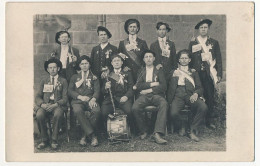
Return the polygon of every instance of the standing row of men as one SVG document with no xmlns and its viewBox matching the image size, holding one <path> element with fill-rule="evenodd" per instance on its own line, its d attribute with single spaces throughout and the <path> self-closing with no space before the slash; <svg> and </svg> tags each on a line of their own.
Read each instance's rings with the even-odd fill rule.
<svg viewBox="0 0 260 166">
<path fill-rule="evenodd" d="M 191 127 L 190 138 L 196 141 L 200 141 L 196 134 L 196 130 L 198 126 L 203 120 L 208 111 L 207 125 L 213 127 L 210 120 L 213 111 L 214 93 L 214 86 L 220 81 L 222 74 L 222 66 L 220 50 L 218 42 L 208 36 L 208 30 L 213 21 L 208 19 L 202 20 L 194 27 L 199 30 L 199 36 L 190 41 L 189 50 L 182 50 L 176 55 L 175 44 L 167 38 L 167 34 L 171 29 L 167 23 L 158 22 L 156 27 L 158 34 L 158 40 L 151 44 L 150 51 L 145 41 L 137 37 L 140 27 L 139 21 L 135 19 L 130 19 L 125 22 L 124 28 L 129 37 L 119 43 L 118 49 L 107 41 L 113 36 L 106 27 L 98 27 L 97 32 L 100 40 L 100 44 L 92 49 L 91 57 L 85 56 L 79 56 L 78 50 L 69 45 L 70 35 L 67 31 L 61 31 L 56 34 L 56 42 L 61 46 L 52 54 L 53 58 L 45 62 L 45 69 L 51 76 L 43 80 L 36 96 L 36 103 L 39 108 L 36 114 L 38 125 L 41 132 L 42 141 L 37 148 L 43 148 L 47 146 L 49 141 L 47 137 L 46 125 L 43 120 L 47 112 L 52 112 L 54 115 L 54 131 L 58 130 L 62 111 L 58 111 L 60 114 L 55 113 L 66 105 L 64 101 L 68 100 L 66 95 L 68 86 L 68 93 L 73 110 L 84 132 L 83 136 L 79 144 L 86 145 L 86 136 L 90 137 L 92 146 L 99 145 L 95 132 L 98 120 L 101 112 L 104 121 L 110 112 L 112 105 L 110 97 L 108 94 L 108 89 L 112 90 L 116 106 L 120 108 L 127 114 L 130 121 L 136 120 L 136 125 L 141 133 L 141 139 L 146 138 L 147 132 L 142 113 L 145 106 L 150 105 L 158 106 L 158 110 L 153 137 L 156 142 L 160 144 L 168 142 L 161 137 L 165 132 L 168 109 L 168 103 L 170 107 L 170 114 L 176 126 L 178 126 L 179 112 L 186 104 L 190 105 L 192 110 L 196 112 Z M 52 142 L 51 147 L 56 149 L 58 145 L 57 140 L 57 136 L 58 132 L 53 132 Z M 207 105 L 200 99 L 205 96 Z M 85 110 L 90 112 L 86 118 L 85 114 Z M 62 77 L 66 78 L 66 82 Z M 99 104 L 101 104 L 101 111 Z"/>
</svg>

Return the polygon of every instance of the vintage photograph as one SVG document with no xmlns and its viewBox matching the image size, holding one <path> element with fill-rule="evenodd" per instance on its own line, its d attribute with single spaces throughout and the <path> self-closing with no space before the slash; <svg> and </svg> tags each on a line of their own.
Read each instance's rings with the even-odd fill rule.
<svg viewBox="0 0 260 166">
<path fill-rule="evenodd" d="M 199 151 L 226 152 L 226 53 L 227 45 L 226 38 L 227 16 L 223 14 L 200 15 L 196 14 L 183 15 L 177 14 L 107 14 L 33 14 L 33 90 L 34 94 L 32 115 L 33 121 L 32 142 L 34 149 L 34 153 L 87 152 L 192 152 Z"/>
</svg>

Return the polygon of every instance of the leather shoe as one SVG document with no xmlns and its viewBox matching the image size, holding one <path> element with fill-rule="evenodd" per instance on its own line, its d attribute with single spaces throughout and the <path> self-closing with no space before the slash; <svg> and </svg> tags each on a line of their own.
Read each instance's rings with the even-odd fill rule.
<svg viewBox="0 0 260 166">
<path fill-rule="evenodd" d="M 210 129 L 216 129 L 216 126 L 215 125 L 210 123 L 211 124 L 209 124 L 206 126 Z"/>
<path fill-rule="evenodd" d="M 166 144 L 167 142 L 165 139 L 161 138 L 162 137 L 158 134 L 160 133 L 154 133 L 152 137 L 155 141 L 156 143 L 161 144 Z"/>
<path fill-rule="evenodd" d="M 179 135 L 182 136 L 186 135 L 185 134 L 185 129 L 183 128 L 182 127 L 179 131 Z"/>
<path fill-rule="evenodd" d="M 94 146 L 98 146 L 98 140 L 96 136 L 94 135 L 93 134 L 91 141 L 91 146 L 96 147 Z"/>
<path fill-rule="evenodd" d="M 52 141 L 51 146 L 52 149 L 54 150 L 58 149 L 58 143 L 56 141 Z"/>
<path fill-rule="evenodd" d="M 140 136 L 141 140 L 143 140 L 147 137 L 147 133 L 145 132 Z"/>
<path fill-rule="evenodd" d="M 192 132 L 189 134 L 189 138 L 197 142 L 201 141 L 200 140 L 195 134 L 196 133 Z"/>
<path fill-rule="evenodd" d="M 81 139 L 79 143 L 81 146 L 86 146 L 87 142 L 86 144 L 86 138 L 85 137 L 81 138 Z"/>
<path fill-rule="evenodd" d="M 44 141 L 40 143 L 37 147 L 37 149 L 44 149 L 45 148 L 50 144 L 46 141 Z"/>
</svg>

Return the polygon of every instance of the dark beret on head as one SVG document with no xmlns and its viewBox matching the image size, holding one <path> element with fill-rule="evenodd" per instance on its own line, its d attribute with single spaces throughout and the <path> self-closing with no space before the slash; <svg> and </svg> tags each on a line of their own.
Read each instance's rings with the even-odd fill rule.
<svg viewBox="0 0 260 166">
<path fill-rule="evenodd" d="M 195 27 L 195 29 L 199 29 L 200 26 L 205 23 L 208 24 L 209 28 L 211 26 L 212 22 L 210 19 L 202 19 Z"/>
<path fill-rule="evenodd" d="M 138 30 L 137 33 L 139 32 L 140 28 L 140 22 L 136 19 L 128 19 L 125 23 L 124 28 L 126 33 L 129 34 L 128 29 L 129 25 L 133 23 L 136 23 L 137 25 Z"/>
<path fill-rule="evenodd" d="M 101 26 L 100 25 L 97 29 L 97 33 L 99 34 L 99 31 L 105 31 L 107 34 L 108 38 L 111 38 L 112 36 L 112 35 L 109 30 L 105 27 Z"/>
<path fill-rule="evenodd" d="M 58 40 L 61 35 L 65 33 L 67 33 L 69 38 L 70 38 L 70 36 L 69 32 L 65 31 L 60 31 L 56 33 L 55 38 L 56 43 L 61 44 L 59 40 Z"/>
</svg>

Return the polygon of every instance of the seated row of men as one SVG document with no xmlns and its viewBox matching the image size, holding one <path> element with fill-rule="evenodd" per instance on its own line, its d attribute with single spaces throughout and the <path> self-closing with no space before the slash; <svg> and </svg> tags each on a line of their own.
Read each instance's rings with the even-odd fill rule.
<svg viewBox="0 0 260 166">
<path fill-rule="evenodd" d="M 104 73 L 102 80 L 91 72 L 92 59 L 85 55 L 81 56 L 76 64 L 80 68 L 80 72 L 72 76 L 70 80 L 69 87 L 66 80 L 59 75 L 62 68 L 62 64 L 60 60 L 56 58 L 52 58 L 45 62 L 44 67 L 50 76 L 42 80 L 36 96 L 36 103 L 39 107 L 36 114 L 37 122 L 41 134 L 42 142 L 36 147 L 40 149 L 45 148 L 49 143 L 45 118 L 50 113 L 54 115 L 53 120 L 53 133 L 51 142 L 51 146 L 54 150 L 58 148 L 58 132 L 62 122 L 63 112 L 66 108 L 68 100 L 68 96 L 72 98 L 71 103 L 73 112 L 74 112 L 83 131 L 83 135 L 80 141 L 80 145 L 86 145 L 86 138 L 90 137 L 92 146 L 98 146 L 98 141 L 96 131 L 97 125 L 104 122 L 109 114 L 113 112 L 111 99 L 109 93 L 109 89 L 111 89 L 116 107 L 122 109 L 127 116 L 130 123 L 136 122 L 130 126 L 132 127 L 136 125 L 142 139 L 147 138 L 148 128 L 145 122 L 143 112 L 145 107 L 151 105 L 156 106 L 158 110 L 152 137 L 157 144 L 166 144 L 167 140 L 162 137 L 165 133 L 166 129 L 167 115 L 169 114 L 176 127 L 180 126 L 179 112 L 183 109 L 185 105 L 189 105 L 194 115 L 189 136 L 193 140 L 200 141 L 196 134 L 198 127 L 204 120 L 208 108 L 201 98 L 203 96 L 203 92 L 198 72 L 189 68 L 189 64 L 191 61 L 189 50 L 182 50 L 177 54 L 178 68 L 172 71 L 167 84 L 163 70 L 155 67 L 154 63 L 156 59 L 154 51 L 145 50 L 141 58 L 146 65 L 138 71 L 136 81 L 134 81 L 131 70 L 125 70 L 124 65 L 126 58 L 124 54 L 116 54 L 111 57 L 111 64 L 113 68 Z M 98 101 L 101 95 L 105 97 L 100 104 Z M 86 117 L 85 111 L 91 112 Z"/>
</svg>

